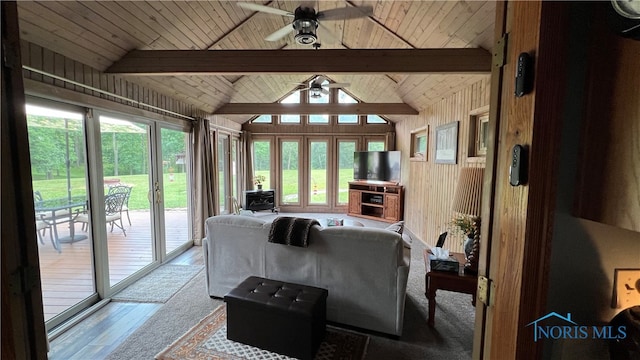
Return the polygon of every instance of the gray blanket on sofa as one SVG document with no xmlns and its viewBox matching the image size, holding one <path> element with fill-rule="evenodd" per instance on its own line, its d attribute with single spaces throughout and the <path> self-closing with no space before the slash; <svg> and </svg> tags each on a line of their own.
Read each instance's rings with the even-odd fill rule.
<svg viewBox="0 0 640 360">
<path fill-rule="evenodd" d="M 310 228 L 314 225 L 319 225 L 318 221 L 314 219 L 301 218 L 297 217 L 287 217 L 283 216 L 275 219 L 272 223 L 268 238 L 268 242 L 303 247 L 308 247 L 308 241 Z"/>
</svg>

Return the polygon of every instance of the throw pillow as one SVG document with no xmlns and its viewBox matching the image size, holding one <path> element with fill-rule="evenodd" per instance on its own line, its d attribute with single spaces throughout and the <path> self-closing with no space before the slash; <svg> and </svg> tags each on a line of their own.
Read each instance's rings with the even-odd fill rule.
<svg viewBox="0 0 640 360">
<path fill-rule="evenodd" d="M 386 227 L 385 229 L 391 231 L 396 232 L 401 235 L 402 235 L 404 226 L 404 221 L 399 221 Z"/>
</svg>

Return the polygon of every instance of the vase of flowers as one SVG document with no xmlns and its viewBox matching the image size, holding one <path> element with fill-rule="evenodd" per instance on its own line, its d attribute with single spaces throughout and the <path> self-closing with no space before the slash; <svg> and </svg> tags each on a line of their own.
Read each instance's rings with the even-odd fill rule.
<svg viewBox="0 0 640 360">
<path fill-rule="evenodd" d="M 451 220 L 449 224 L 451 229 L 451 232 L 455 234 L 462 235 L 464 238 L 463 243 L 463 247 L 465 255 L 468 259 L 472 252 L 475 237 L 478 235 L 478 224 L 475 218 L 467 215 L 458 215 Z"/>
<path fill-rule="evenodd" d="M 262 184 L 266 179 L 264 175 L 255 175 L 253 179 L 254 185 L 256 186 L 257 190 L 262 190 Z"/>
</svg>

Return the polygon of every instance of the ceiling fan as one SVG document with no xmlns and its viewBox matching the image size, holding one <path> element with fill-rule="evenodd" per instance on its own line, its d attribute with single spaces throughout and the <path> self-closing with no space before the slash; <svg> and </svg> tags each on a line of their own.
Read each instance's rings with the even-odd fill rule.
<svg viewBox="0 0 640 360">
<path fill-rule="evenodd" d="M 299 89 L 302 91 L 309 90 L 309 96 L 312 98 L 319 98 L 323 95 L 329 95 L 329 88 L 339 88 L 346 87 L 350 85 L 350 83 L 329 83 L 327 78 L 319 74 L 310 84 L 308 88 Z M 302 85 L 307 85 L 303 83 Z"/>
<path fill-rule="evenodd" d="M 290 17 L 294 18 L 292 23 L 272 33 L 264 39 L 268 41 L 277 41 L 283 38 L 292 30 L 295 32 L 295 40 L 298 44 L 305 45 L 312 45 L 319 48 L 317 31 L 320 26 L 324 37 L 335 39 L 328 28 L 321 24 L 319 20 L 338 20 L 358 18 L 368 16 L 373 13 L 373 7 L 369 6 L 336 8 L 323 11 L 317 11 L 312 7 L 305 5 L 301 5 L 296 8 L 293 13 L 285 10 L 252 3 L 238 2 L 237 5 L 246 9 L 272 14 Z"/>
</svg>

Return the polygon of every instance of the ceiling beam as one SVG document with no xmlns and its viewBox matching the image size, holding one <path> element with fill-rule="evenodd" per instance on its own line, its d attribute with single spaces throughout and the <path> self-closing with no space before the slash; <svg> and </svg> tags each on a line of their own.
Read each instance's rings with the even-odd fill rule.
<svg viewBox="0 0 640 360">
<path fill-rule="evenodd" d="M 375 114 L 384 115 L 417 115 L 419 112 L 407 104 L 401 103 L 338 103 L 322 104 L 312 103 L 300 104 L 278 103 L 229 103 L 222 106 L 213 113 L 217 115 L 243 115 L 266 114 L 279 115 L 292 114 L 325 115 L 354 114 L 361 115 Z"/>
<path fill-rule="evenodd" d="M 147 75 L 208 74 L 235 74 L 270 73 L 274 74 L 291 73 L 377 74 L 400 73 L 490 73 L 492 56 L 488 51 L 480 48 L 462 48 L 458 49 L 444 48 L 442 49 L 347 49 L 291 50 L 134 50 L 130 52 L 107 69 L 107 73 Z"/>
</svg>

